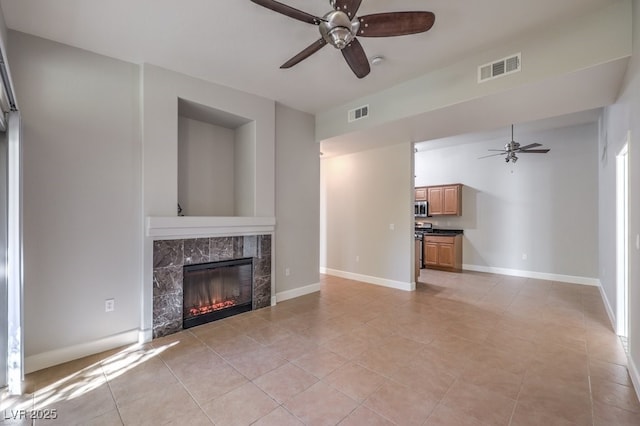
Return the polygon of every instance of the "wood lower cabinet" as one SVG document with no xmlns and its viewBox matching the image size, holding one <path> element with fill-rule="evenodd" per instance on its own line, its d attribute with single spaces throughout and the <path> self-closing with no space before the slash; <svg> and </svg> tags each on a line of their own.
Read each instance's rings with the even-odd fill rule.
<svg viewBox="0 0 640 426">
<path fill-rule="evenodd" d="M 438 243 L 430 243 L 425 240 L 423 243 L 423 258 L 425 266 L 433 266 L 438 264 Z"/>
<path fill-rule="evenodd" d="M 423 243 L 423 255 L 425 264 L 427 268 L 439 269 L 458 272 L 462 270 L 462 235 L 451 236 L 433 235 L 425 235 Z"/>
<path fill-rule="evenodd" d="M 448 215 L 460 216 L 462 213 L 462 184 L 453 184 L 451 185 L 446 185 L 426 187 L 429 215 L 433 216 Z"/>
</svg>

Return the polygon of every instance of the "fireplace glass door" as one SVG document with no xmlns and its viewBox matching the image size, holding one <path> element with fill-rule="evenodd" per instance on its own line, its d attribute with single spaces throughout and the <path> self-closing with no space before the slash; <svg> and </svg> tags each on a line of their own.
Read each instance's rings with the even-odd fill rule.
<svg viewBox="0 0 640 426">
<path fill-rule="evenodd" d="M 248 258 L 194 265 L 184 266 L 183 291 L 183 329 L 252 310 L 252 296 L 253 268 L 252 259 Z"/>
</svg>

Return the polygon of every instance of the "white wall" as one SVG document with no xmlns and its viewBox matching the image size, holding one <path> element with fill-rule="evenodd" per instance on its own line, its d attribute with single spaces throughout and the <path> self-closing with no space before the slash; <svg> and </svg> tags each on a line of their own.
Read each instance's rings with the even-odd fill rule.
<svg viewBox="0 0 640 426">
<path fill-rule="evenodd" d="M 418 152 L 415 156 L 416 187 L 452 183 L 463 183 L 463 213 L 461 217 L 426 218 L 436 226 L 464 229 L 463 263 L 469 267 L 497 268 L 573 277 L 575 282 L 596 282 L 598 257 L 596 224 L 598 216 L 597 207 L 597 127 L 595 123 L 526 134 L 515 133 L 515 139 L 523 145 L 538 142 L 552 150 L 547 154 L 521 154 L 516 164 L 505 162 L 502 156 L 478 159 L 489 154 L 488 149 L 501 149 L 510 139 L 509 130 L 505 129 L 505 137 L 430 150 Z"/>
<path fill-rule="evenodd" d="M 413 183 L 412 144 L 406 143 L 342 156 L 326 158 L 321 161 L 322 210 L 326 216 L 322 219 L 323 227 L 321 242 L 323 249 L 321 266 L 330 273 L 356 277 L 369 282 L 409 289 L 413 286 Z M 394 231 L 389 228 L 393 223 Z"/>
<path fill-rule="evenodd" d="M 617 317 L 616 297 L 615 216 L 615 158 L 626 138 L 627 132 L 631 131 L 631 139 L 629 149 L 629 203 L 629 239 L 630 243 L 629 252 L 629 297 L 630 325 L 629 336 L 630 358 L 629 368 L 637 391 L 640 390 L 640 325 L 640 260 L 640 250 L 636 245 L 636 239 L 640 237 L 640 171 L 640 156 L 636 155 L 640 142 L 640 123 L 637 119 L 640 114 L 640 1 L 633 0 L 633 55 L 618 102 L 605 110 L 602 125 L 600 148 L 601 157 L 606 145 L 606 155 L 600 162 L 600 179 L 599 183 L 600 201 L 600 219 L 599 224 L 600 246 L 600 280 L 612 314 Z"/>
<path fill-rule="evenodd" d="M 16 92 L 20 95 L 23 121 L 24 173 L 24 231 L 25 353 L 28 370 L 35 356 L 123 334 L 138 328 L 140 303 L 142 213 L 141 208 L 141 147 L 139 141 L 138 67 L 133 65 L 17 32 L 9 32 L 9 52 Z M 115 297 L 115 312 L 104 313 L 104 300 Z"/>
<path fill-rule="evenodd" d="M 306 291 L 320 289 L 315 287 L 319 282 L 319 265 L 320 167 L 319 146 L 314 139 L 315 122 L 312 115 L 292 109 L 280 104 L 276 104 L 276 215 L 277 219 L 275 244 L 276 250 L 276 290 L 279 299 L 288 297 L 303 287 Z M 284 274 L 288 267 L 290 275 Z"/>
<path fill-rule="evenodd" d="M 234 161 L 235 130 L 180 116 L 178 123 L 178 201 L 183 209 L 183 214 L 189 216 L 233 216 L 235 208 Z"/>
</svg>

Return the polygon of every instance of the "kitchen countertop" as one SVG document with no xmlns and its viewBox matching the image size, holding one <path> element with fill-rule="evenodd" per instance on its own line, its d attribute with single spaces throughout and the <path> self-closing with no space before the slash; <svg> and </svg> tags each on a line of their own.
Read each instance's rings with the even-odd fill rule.
<svg viewBox="0 0 640 426">
<path fill-rule="evenodd" d="M 456 235 L 463 234 L 464 231 L 460 229 L 438 229 L 420 228 L 416 227 L 415 230 L 417 232 L 421 232 L 425 234 L 426 235 Z"/>
</svg>

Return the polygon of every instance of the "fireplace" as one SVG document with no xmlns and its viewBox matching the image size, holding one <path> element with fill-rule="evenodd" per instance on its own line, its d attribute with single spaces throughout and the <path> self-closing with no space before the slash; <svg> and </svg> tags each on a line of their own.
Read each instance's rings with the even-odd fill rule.
<svg viewBox="0 0 640 426">
<path fill-rule="evenodd" d="M 271 251 L 272 239 L 270 234 L 167 240 L 157 240 L 153 242 L 153 338 L 165 336 L 198 324 L 182 324 L 187 319 L 185 312 L 192 309 L 197 309 L 214 317 L 225 311 L 224 317 L 240 312 L 230 310 L 215 309 L 219 302 L 230 306 L 231 302 L 241 305 L 248 303 L 247 311 L 260 309 L 271 305 L 271 288 L 272 262 Z M 239 275 L 249 280 L 251 287 L 242 289 L 242 301 L 233 299 L 229 301 L 222 297 L 212 297 L 217 290 L 221 296 L 230 294 L 235 297 L 235 293 L 230 290 L 199 289 L 196 285 L 196 293 L 201 292 L 209 302 L 191 301 L 192 296 L 186 296 L 187 289 L 186 278 L 189 272 L 209 269 L 211 265 L 241 266 Z M 249 298 L 247 303 L 245 296 Z"/>
<path fill-rule="evenodd" d="M 189 328 L 240 313 L 252 310 L 252 303 L 253 263 L 252 258 L 239 259 L 184 266 L 183 271 L 183 328 Z"/>
</svg>

